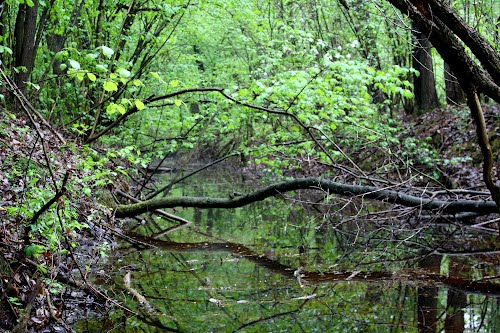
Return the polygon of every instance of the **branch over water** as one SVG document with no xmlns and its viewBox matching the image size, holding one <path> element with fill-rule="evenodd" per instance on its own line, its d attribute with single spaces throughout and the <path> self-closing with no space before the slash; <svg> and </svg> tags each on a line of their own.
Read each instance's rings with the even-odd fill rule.
<svg viewBox="0 0 500 333">
<path fill-rule="evenodd" d="M 233 198 L 195 197 L 184 196 L 178 197 L 155 198 L 137 203 L 116 206 L 115 217 L 133 217 L 157 209 L 180 207 L 215 208 L 237 208 L 291 191 L 302 190 L 317 190 L 349 197 L 360 197 L 410 207 L 417 207 L 423 210 L 433 210 L 451 214 L 463 212 L 473 212 L 481 214 L 493 214 L 499 212 L 494 201 L 468 200 L 440 200 L 433 198 L 415 196 L 406 194 L 400 191 L 379 188 L 371 186 L 343 184 L 325 179 L 312 177 L 310 178 L 296 179 L 273 184 L 245 195 Z"/>
</svg>

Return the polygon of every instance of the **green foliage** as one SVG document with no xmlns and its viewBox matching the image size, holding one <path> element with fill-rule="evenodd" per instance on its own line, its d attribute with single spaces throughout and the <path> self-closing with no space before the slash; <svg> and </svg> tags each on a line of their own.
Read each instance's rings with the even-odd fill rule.
<svg viewBox="0 0 500 333">
<path fill-rule="evenodd" d="M 393 110 L 413 97 L 410 77 L 416 72 L 402 63 L 394 63 L 390 33 L 381 22 L 360 17 L 356 12 L 350 20 L 367 20 L 359 31 L 351 31 L 349 18 L 339 15 L 339 8 L 322 3 L 294 3 L 285 9 L 270 3 L 269 8 L 258 2 L 236 0 L 205 3 L 182 7 L 175 2 L 111 3 L 98 8 L 95 2 L 84 2 L 80 11 L 66 1 L 47 2 L 50 25 L 45 32 L 50 39 L 62 35 L 64 43 L 60 49 L 42 41 L 32 75 L 31 89 L 38 91 L 40 109 L 53 116 L 53 122 L 67 125 L 84 140 L 106 128 L 119 117 L 128 116 L 101 139 L 101 143 L 119 147 L 136 146 L 148 157 L 161 157 L 180 150 L 205 149 L 218 156 L 237 150 L 249 154 L 276 174 L 300 168 L 300 157 L 308 156 L 323 163 L 343 163 L 347 158 L 371 147 L 387 147 L 397 142 L 400 124 L 394 121 Z M 149 103 L 148 97 L 168 94 L 178 90 L 202 86 L 220 86 L 236 98 L 261 106 L 288 112 L 296 116 L 302 124 L 291 119 L 241 107 L 213 93 L 193 93 Z M 367 12 L 381 10 L 372 4 L 358 4 L 357 10 Z M 326 151 L 319 147 L 302 126 L 307 126 Z M 78 13 L 79 29 L 69 23 Z"/>
<path fill-rule="evenodd" d="M 410 32 L 395 11 L 384 2 L 348 1 L 351 10 L 346 11 L 342 1 L 278 1 L 220 0 L 191 2 L 150 0 L 142 1 L 54 1 L 40 1 L 37 28 L 35 67 L 17 65 L 18 45 L 14 16 L 3 16 L 0 55 L 7 75 L 30 72 L 26 86 L 28 99 L 56 128 L 72 131 L 80 141 L 87 142 L 109 129 L 96 143 L 103 151 L 71 144 L 59 148 L 60 155 L 72 154 L 64 163 L 54 164 L 55 176 L 40 156 L 34 161 L 27 152 L 1 160 L 17 200 L 5 209 L 8 219 L 27 232 L 24 253 L 39 262 L 55 253 L 65 255 L 78 246 L 79 236 L 104 217 L 105 209 L 93 201 L 107 199 L 101 194 L 121 177 L 128 180 L 134 169 L 148 166 L 152 158 L 162 158 L 174 153 L 191 156 L 192 151 L 208 159 L 239 151 L 258 170 L 271 179 L 315 172 L 310 166 L 353 168 L 368 177 L 390 178 L 393 171 L 400 182 L 400 168 L 434 169 L 435 165 L 463 163 L 467 157 L 456 157 L 441 161 L 431 144 L 402 134 L 401 107 L 413 99 L 412 77 L 420 74 L 411 68 Z M 142 254 L 140 259 L 159 269 L 142 276 L 140 270 L 133 273 L 148 282 L 146 292 L 153 286 L 166 293 L 171 284 L 177 287 L 165 299 L 154 301 L 155 307 L 172 315 L 159 318 L 162 323 L 206 331 L 238 330 L 235 322 L 221 324 L 212 318 L 219 304 L 207 286 L 191 288 L 202 277 L 215 276 L 213 290 L 219 292 L 231 315 L 256 324 L 248 330 L 264 331 L 270 327 L 258 321 L 266 315 L 277 315 L 273 320 L 282 331 L 347 330 L 370 330 L 377 321 L 363 299 L 371 290 L 364 284 L 341 284 L 337 288 L 301 286 L 244 259 L 236 266 L 228 263 L 235 258 L 217 254 L 203 267 L 189 267 L 207 255 L 189 252 L 184 259 L 161 252 Z M 365 251 L 341 252 L 365 236 L 354 234 L 340 214 L 358 215 L 384 209 L 353 200 L 345 206 L 336 204 L 335 196 L 326 196 L 326 202 L 331 205 L 330 221 L 317 220 L 312 213 L 281 202 L 263 203 L 259 213 L 250 217 L 244 209 L 233 210 L 228 217 L 215 210 L 216 220 L 238 220 L 224 226 L 202 223 L 173 234 L 171 240 L 207 241 L 207 233 L 226 240 L 240 234 L 239 242 L 261 252 L 271 248 L 282 264 L 313 270 L 352 269 L 367 258 Z M 462 0 L 452 2 L 457 9 L 467 13 L 467 20 L 492 41 L 499 9 L 483 3 L 473 5 L 472 16 Z M 371 267 L 390 270 L 398 265 L 390 262 L 400 260 L 399 245 L 378 243 L 391 232 L 385 225 L 373 239 L 366 237 L 366 246 L 380 263 Z M 380 318 L 392 323 L 392 305 L 399 296 L 397 288 L 376 288 L 375 293 L 383 295 Z M 34 221 L 34 217 L 61 187 L 62 170 L 72 171 L 65 194 Z M 198 87 L 220 87 L 233 98 L 258 108 L 247 108 L 214 92 L 174 93 Z M 22 13 L 22 5 L 33 6 L 33 0 L 9 0 L 9 13 Z M 333 221 L 343 231 L 328 229 L 319 236 L 316 227 Z M 138 331 L 144 327 L 136 317 L 128 317 L 125 322 Z M 95 249 L 101 258 L 106 257 L 110 245 L 104 242 Z M 192 195 L 212 195 L 212 189 L 200 185 Z M 293 320 L 277 311 L 292 312 L 300 306 L 302 312 Z M 21 125 L 12 136 L 23 137 L 32 129 Z M 320 300 L 303 303 L 303 295 L 318 293 Z M 0 128 L 3 132 L 14 115 L 5 113 Z M 58 294 L 62 287 L 47 279 L 51 293 Z M 301 248 L 325 250 L 308 252 L 314 259 L 304 258 Z M 10 107 L 7 96 L 0 95 L 2 110 Z M 184 189 L 173 188 L 170 195 L 185 195 Z M 398 229 L 401 240 L 414 235 Z M 37 270 L 45 275 L 49 269 L 40 263 Z M 49 153 L 48 160 L 57 162 L 59 154 Z M 341 311 L 332 311 L 326 303 L 336 304 Z M 257 293 L 266 288 L 273 291 L 262 296 Z M 183 298 L 190 300 L 181 307 L 176 303 Z M 172 274 L 166 277 L 158 273 L 167 269 Z M 228 264 L 227 274 L 217 268 Z M 8 298 L 17 307 L 17 298 Z M 138 260 L 136 252 L 128 259 Z M 421 237 L 432 240 L 432 233 Z M 392 22 L 402 22 L 401 29 Z M 409 255 L 418 249 L 408 248 Z M 138 231 L 150 232 L 139 226 Z"/>
<path fill-rule="evenodd" d="M 82 151 L 73 144 L 60 147 L 60 151 L 47 151 L 47 157 L 53 164 L 50 171 L 45 165 L 45 159 L 40 146 L 35 146 L 41 153 L 34 155 L 25 155 L 21 143 L 14 140 L 14 147 L 16 154 L 7 155 L 4 159 L 0 175 L 7 186 L 5 195 L 14 195 L 20 199 L 10 202 L 4 209 L 7 214 L 6 219 L 10 221 L 15 221 L 25 229 L 24 253 L 29 257 L 38 258 L 42 255 L 49 254 L 54 252 L 63 255 L 68 253 L 67 240 L 73 248 L 78 245 L 79 234 L 89 228 L 89 223 L 94 223 L 99 220 L 106 209 L 100 206 L 97 202 L 89 204 L 86 208 L 82 208 L 81 195 L 97 197 L 99 192 L 116 177 L 117 173 L 110 171 L 109 158 L 99 158 L 99 154 L 90 148 L 86 148 Z M 71 168 L 70 164 L 74 165 L 74 169 L 67 171 L 71 174 L 68 181 L 65 185 L 66 190 L 63 196 L 44 211 L 42 209 L 56 194 L 55 187 L 60 191 L 65 170 L 56 169 L 64 163 L 64 169 Z M 28 127 L 17 127 L 11 124 L 7 130 L 13 133 L 17 133 L 18 138 L 37 144 L 32 137 L 34 131 Z M 5 122 L 13 120 L 8 114 L 4 114 L 0 123 L 0 128 L 5 128 Z M 71 162 L 63 162 L 71 151 Z M 42 264 L 38 268 L 43 274 L 46 269 Z M 82 209 L 86 209 L 86 214 L 82 216 Z M 56 185 L 52 182 L 55 175 Z M 34 220 L 38 212 L 42 213 Z M 24 229 L 19 227 L 20 232 Z M 122 155 L 127 156 L 124 151 Z"/>
</svg>

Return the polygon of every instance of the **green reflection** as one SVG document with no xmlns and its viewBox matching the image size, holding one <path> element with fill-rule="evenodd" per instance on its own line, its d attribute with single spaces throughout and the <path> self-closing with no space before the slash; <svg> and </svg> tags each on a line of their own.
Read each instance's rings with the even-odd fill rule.
<svg viewBox="0 0 500 333">
<path fill-rule="evenodd" d="M 111 270 L 114 283 L 105 287 L 137 315 L 132 315 L 116 310 L 102 318 L 79 322 L 76 329 L 82 332 L 158 332 L 169 331 L 192 332 L 461 332 L 495 332 L 499 324 L 499 299 L 486 296 L 467 294 L 462 290 L 448 289 L 434 282 L 453 283 L 457 281 L 442 281 L 427 274 L 445 272 L 458 276 L 470 277 L 473 259 L 449 260 L 436 256 L 433 262 L 420 266 L 423 271 L 413 271 L 415 260 L 411 260 L 437 239 L 433 229 L 421 230 L 417 237 L 415 230 L 398 228 L 399 221 L 389 221 L 381 227 L 366 222 L 358 211 L 359 219 L 345 222 L 340 213 L 329 212 L 327 220 L 318 219 L 320 215 L 309 206 L 301 206 L 295 198 L 287 200 L 275 199 L 257 203 L 248 207 L 230 210 L 204 209 L 183 209 L 174 213 L 194 222 L 161 237 L 156 249 L 127 248 L 127 244 L 115 254 Z M 245 185 L 237 178 L 219 172 L 199 174 L 170 195 L 223 196 L 233 191 L 245 192 Z M 172 226 L 171 222 L 156 217 L 153 224 L 141 225 L 134 231 L 143 235 L 150 235 Z M 130 272 L 132 288 L 146 299 L 152 310 L 137 301 L 125 288 L 123 280 L 126 272 Z M 488 265 L 489 273 L 498 274 L 498 267 Z M 475 271 L 479 275 L 488 273 Z"/>
</svg>

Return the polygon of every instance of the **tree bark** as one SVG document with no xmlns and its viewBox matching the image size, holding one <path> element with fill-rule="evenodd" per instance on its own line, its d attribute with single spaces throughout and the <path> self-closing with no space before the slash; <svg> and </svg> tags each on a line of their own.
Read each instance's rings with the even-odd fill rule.
<svg viewBox="0 0 500 333">
<path fill-rule="evenodd" d="M 500 82 L 500 57 L 498 53 L 487 40 L 480 35 L 478 31 L 469 26 L 450 6 L 441 0 L 427 0 L 430 10 L 431 15 L 437 15 L 440 21 L 444 22 L 470 49 L 491 76 L 495 82 Z M 415 2 L 420 2 L 418 1 L 412 0 Z"/>
<path fill-rule="evenodd" d="M 426 9 L 428 4 L 420 0 L 387 0 L 402 12 L 409 16 L 422 33 L 424 33 L 453 71 L 457 77 L 464 90 L 468 87 L 479 89 L 479 92 L 486 94 L 500 104 L 500 86 L 496 84 L 491 75 L 477 64 L 467 53 L 466 49 L 462 44 L 453 30 L 444 22 L 434 15 L 431 15 L 432 9 Z M 480 40 L 474 40 L 475 44 L 484 45 Z M 482 59 L 477 59 L 484 65 Z"/>
<path fill-rule="evenodd" d="M 277 183 L 255 191 L 246 195 L 230 198 L 194 197 L 169 197 L 152 199 L 128 205 L 120 205 L 115 208 L 115 217 L 133 217 L 156 209 L 180 207 L 219 208 L 238 208 L 270 197 L 277 196 L 287 192 L 299 190 L 318 190 L 330 193 L 351 197 L 359 196 L 363 198 L 373 199 L 389 203 L 412 207 L 418 207 L 424 210 L 438 210 L 443 213 L 475 212 L 481 214 L 487 214 L 499 212 L 494 201 L 459 200 L 440 200 L 409 195 L 398 191 L 377 188 L 372 186 L 354 185 L 343 184 L 320 178 L 303 178 Z"/>
<path fill-rule="evenodd" d="M 452 70 L 446 62 L 444 65 L 444 76 L 446 92 L 446 98 L 447 104 L 452 105 L 456 105 L 464 103 L 466 99 L 465 94 Z"/>
<path fill-rule="evenodd" d="M 434 75 L 432 53 L 431 55 L 432 45 L 424 34 L 418 30 L 418 26 L 413 28 L 414 44 L 415 42 L 413 53 L 413 68 L 419 71 L 420 75 L 414 77 L 414 88 L 415 102 L 414 109 L 420 114 L 438 107 L 439 103 L 436 90 Z"/>
<path fill-rule="evenodd" d="M 64 46 L 65 38 L 63 35 L 50 33 L 52 34 L 47 34 L 46 38 L 47 46 L 48 49 L 55 54 L 62 50 Z M 60 69 L 61 61 L 55 58 L 54 59 L 52 65 L 52 70 L 53 74 L 60 76 L 64 72 Z"/>
<path fill-rule="evenodd" d="M 500 187 L 495 184 L 495 180 L 493 178 L 493 169 L 494 165 L 493 150 L 489 141 L 488 132 L 486 128 L 486 123 L 477 92 L 471 91 L 467 91 L 467 103 L 471 112 L 471 115 L 475 122 L 478 142 L 483 156 L 483 179 L 488 189 L 492 195 L 493 200 L 497 205 L 499 213 L 500 211 Z"/>
<path fill-rule="evenodd" d="M 34 65 L 35 55 L 35 42 L 38 7 L 38 0 L 33 0 L 34 5 L 30 7 L 25 4 L 20 4 L 16 20 L 14 36 L 15 40 L 15 54 L 14 67 L 25 67 L 25 70 L 21 70 L 14 76 L 14 81 L 24 95 L 26 91 L 26 83 L 28 80 Z"/>
</svg>

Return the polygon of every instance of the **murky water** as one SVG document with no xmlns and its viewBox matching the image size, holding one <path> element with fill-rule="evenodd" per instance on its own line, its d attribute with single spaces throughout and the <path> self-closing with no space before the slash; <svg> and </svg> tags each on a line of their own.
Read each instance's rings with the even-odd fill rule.
<svg viewBox="0 0 500 333">
<path fill-rule="evenodd" d="M 177 224 L 158 217 L 148 218 L 134 230 L 137 239 L 156 247 L 152 249 L 125 244 L 109 258 L 110 268 L 102 278 L 107 281 L 102 287 L 136 313 L 131 315 L 117 309 L 99 318 L 80 322 L 76 328 L 81 332 L 437 332 L 500 332 L 500 267 L 498 253 L 458 256 L 451 245 L 470 237 L 469 245 L 484 249 L 493 249 L 498 238 L 442 226 L 403 228 L 403 220 L 390 212 L 374 221 L 369 208 L 362 202 L 338 200 L 335 206 L 320 205 L 315 207 L 300 204 L 307 199 L 317 199 L 312 195 L 301 197 L 287 195 L 287 199 L 270 199 L 240 209 L 228 210 L 180 209 L 174 212 L 193 223 L 173 229 Z M 234 191 L 245 192 L 256 186 L 243 183 L 241 176 L 224 170 L 200 173 L 172 191 L 171 195 L 228 196 Z M 436 236 L 437 232 L 446 235 L 447 242 Z M 164 234 L 153 239 L 144 236 Z M 348 219 L 349 214 L 358 215 L 355 219 Z"/>
</svg>

